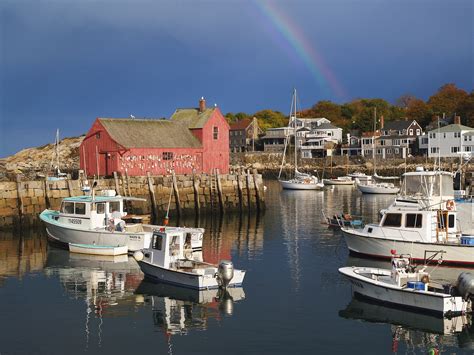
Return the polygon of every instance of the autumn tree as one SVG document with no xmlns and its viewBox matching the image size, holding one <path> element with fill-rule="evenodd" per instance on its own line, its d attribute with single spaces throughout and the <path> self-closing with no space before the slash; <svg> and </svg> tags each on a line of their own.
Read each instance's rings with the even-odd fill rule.
<svg viewBox="0 0 474 355">
<path fill-rule="evenodd" d="M 288 117 L 281 113 L 281 112 L 269 110 L 263 110 L 257 112 L 253 115 L 257 118 L 260 128 L 265 131 L 269 128 L 279 127 L 283 127 L 288 125 Z"/>
<path fill-rule="evenodd" d="M 406 110 L 409 106 L 411 101 L 418 99 L 414 96 L 410 94 L 404 94 L 396 100 L 395 105 L 398 107 Z"/>
<path fill-rule="evenodd" d="M 461 118 L 462 122 L 468 126 L 473 127 L 474 127 L 474 89 L 465 99 L 460 102 L 456 110 L 456 113 L 461 116 Z"/>
<path fill-rule="evenodd" d="M 468 95 L 467 92 L 461 89 L 457 88 L 454 83 L 449 83 L 444 85 L 433 95 L 429 99 L 427 103 L 430 108 L 434 114 L 441 115 L 444 113 L 448 116 L 452 116 L 456 111 L 461 102 L 466 99 Z"/>
<path fill-rule="evenodd" d="M 426 104 L 423 100 L 419 99 L 415 99 L 409 102 L 406 112 L 406 117 L 411 120 L 415 120 L 423 127 L 430 123 L 432 112 L 428 104 Z"/>
</svg>

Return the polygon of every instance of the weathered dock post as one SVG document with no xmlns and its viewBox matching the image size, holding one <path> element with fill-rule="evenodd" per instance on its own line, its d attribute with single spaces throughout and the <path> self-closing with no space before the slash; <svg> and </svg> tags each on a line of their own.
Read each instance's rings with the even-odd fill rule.
<svg viewBox="0 0 474 355">
<path fill-rule="evenodd" d="M 49 209 L 51 206 L 49 196 L 49 187 L 47 179 L 47 176 L 44 181 L 43 187 L 45 199 L 45 204 L 47 209 Z"/>
<path fill-rule="evenodd" d="M 22 196 L 23 188 L 22 189 L 21 179 L 20 175 L 16 175 L 17 191 L 17 202 L 19 214 L 20 227 L 22 225 L 24 212 L 24 208 Z"/>
<path fill-rule="evenodd" d="M 196 216 L 199 216 L 200 214 L 200 210 L 199 191 L 199 182 L 196 177 L 195 172 L 195 170 L 193 170 L 193 186 L 194 200 L 194 204 Z"/>
<path fill-rule="evenodd" d="M 118 176 L 117 172 L 115 170 L 113 173 L 115 185 L 116 194 L 119 195 L 120 195 L 119 185 Z"/>
<path fill-rule="evenodd" d="M 147 178 L 150 196 L 152 207 L 152 214 L 153 220 L 156 220 L 157 218 L 157 208 L 155 194 L 153 179 L 150 172 L 147 172 Z"/>
<path fill-rule="evenodd" d="M 73 188 L 71 179 L 71 175 L 69 174 L 67 174 L 66 179 L 67 186 L 68 190 L 69 197 L 73 196 Z"/>
<path fill-rule="evenodd" d="M 182 216 L 181 205 L 180 203 L 179 192 L 177 184 L 176 176 L 174 171 L 172 171 L 172 186 L 174 194 L 176 206 L 178 217 L 179 218 Z"/>
<path fill-rule="evenodd" d="M 257 169 L 253 169 L 253 179 L 255 191 L 256 204 L 257 212 L 260 212 L 261 208 L 260 201 L 260 196 L 259 189 L 257 181 Z"/>
<path fill-rule="evenodd" d="M 243 194 L 241 182 L 242 171 L 241 168 L 238 168 L 238 170 L 236 174 L 237 180 L 238 195 L 239 207 L 239 211 L 242 212 L 243 210 Z"/>
<path fill-rule="evenodd" d="M 215 169 L 215 176 L 217 188 L 219 205 L 220 211 L 223 216 L 224 213 L 224 205 L 221 182 L 220 179 L 219 170 L 217 169 Z"/>
<path fill-rule="evenodd" d="M 246 180 L 247 195 L 248 205 L 248 209 L 251 209 L 251 201 L 250 184 L 250 169 L 247 169 Z"/>
</svg>

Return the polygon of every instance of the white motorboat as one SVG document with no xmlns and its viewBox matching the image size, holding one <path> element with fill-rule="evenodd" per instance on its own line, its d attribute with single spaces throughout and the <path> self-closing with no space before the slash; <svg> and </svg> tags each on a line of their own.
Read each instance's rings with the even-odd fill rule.
<svg viewBox="0 0 474 355">
<path fill-rule="evenodd" d="M 99 247 L 127 247 L 130 252 L 142 249 L 149 245 L 153 231 L 164 227 L 150 224 L 124 222 L 127 215 L 124 209 L 124 201 L 147 201 L 143 199 L 131 197 L 115 196 L 114 190 L 107 190 L 103 196 L 95 196 L 94 192 L 89 196 L 68 197 L 63 200 L 59 211 L 46 209 L 40 215 L 40 219 L 45 223 L 48 237 L 53 242 L 62 244 L 68 247 L 72 244 L 76 244 L 92 246 L 97 249 Z M 189 243 L 194 251 L 202 248 L 203 228 L 183 228 L 186 234 Z"/>
<path fill-rule="evenodd" d="M 426 313 L 430 313 L 445 317 L 457 316 L 472 312 L 472 296 L 474 292 L 474 276 L 469 273 L 461 273 L 456 285 L 442 285 L 431 283 L 429 274 L 426 270 L 426 266 L 418 270 L 410 264 L 410 255 L 392 255 L 392 270 L 366 267 L 342 267 L 338 271 L 350 280 L 354 294 L 385 303 Z"/>
<path fill-rule="evenodd" d="M 356 181 L 356 185 L 360 192 L 361 192 L 365 194 L 397 194 L 400 190 L 400 188 L 396 186 L 392 183 L 377 183 L 372 180 L 365 183 L 361 183 L 357 178 Z"/>
<path fill-rule="evenodd" d="M 355 182 L 350 176 L 343 176 L 341 177 L 334 178 L 328 179 L 324 179 L 322 180 L 325 186 L 326 185 L 354 185 L 354 181 Z"/>
<path fill-rule="evenodd" d="M 294 169 L 293 178 L 287 180 L 281 179 L 282 170 L 285 163 L 286 152 L 291 140 L 291 134 L 286 136 L 282 161 L 279 172 L 278 179 L 283 189 L 296 190 L 322 190 L 324 187 L 324 183 L 317 177 L 311 174 L 305 173 L 298 171 L 297 162 L 298 159 L 296 137 L 296 128 L 297 101 L 296 88 L 293 92 L 289 124 L 289 128 L 292 128 L 293 132 L 293 137 L 295 138 L 294 147 Z"/>
<path fill-rule="evenodd" d="M 193 259 L 186 249 L 186 233 L 184 229 L 172 228 L 162 229 L 154 231 L 149 246 L 141 251 L 135 251 L 134 256 L 146 278 L 156 282 L 161 282 L 196 289 L 205 289 L 234 287 L 241 286 L 245 275 L 245 271 L 234 269 L 232 262 L 225 260 L 216 265 Z"/>
<path fill-rule="evenodd" d="M 128 253 L 128 245 L 120 246 L 103 246 L 91 245 L 79 244 L 69 243 L 69 251 L 73 253 L 86 254 L 93 255 L 114 256 L 123 255 Z"/>
<path fill-rule="evenodd" d="M 350 173 L 346 175 L 354 180 L 359 179 L 359 181 L 364 182 L 371 180 L 372 180 L 372 176 L 370 175 L 366 175 L 365 173 L 357 172 L 353 172 L 355 173 Z"/>
<path fill-rule="evenodd" d="M 356 229 L 346 225 L 341 228 L 347 245 L 351 253 L 360 254 L 374 257 L 391 258 L 390 250 L 394 248 L 404 254 L 410 254 L 415 261 L 421 262 L 436 255 L 442 257 L 444 263 L 474 266 L 474 237 L 462 234 L 457 216 L 456 206 L 453 197 L 452 173 L 440 171 L 424 171 L 419 169 L 417 171 L 404 174 L 400 194 L 390 206 L 384 210 L 380 222 L 376 224 L 366 224 L 363 229 Z"/>
</svg>

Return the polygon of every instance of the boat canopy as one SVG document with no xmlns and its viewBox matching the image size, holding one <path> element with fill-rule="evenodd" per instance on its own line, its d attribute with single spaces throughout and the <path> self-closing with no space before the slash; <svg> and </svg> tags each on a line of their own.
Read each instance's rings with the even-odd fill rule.
<svg viewBox="0 0 474 355">
<path fill-rule="evenodd" d="M 89 195 L 84 195 L 86 196 L 77 196 L 64 198 L 63 201 L 68 202 L 110 202 L 126 200 L 133 201 L 147 201 L 147 200 L 143 198 L 133 197 L 127 197 L 118 195 L 116 196 L 95 196 L 93 197 Z"/>
<path fill-rule="evenodd" d="M 417 171 L 403 174 L 403 180 L 401 190 L 401 194 L 407 196 L 414 196 L 433 197 L 452 196 L 454 195 L 453 182 L 453 177 L 452 173 L 443 171 Z"/>
</svg>

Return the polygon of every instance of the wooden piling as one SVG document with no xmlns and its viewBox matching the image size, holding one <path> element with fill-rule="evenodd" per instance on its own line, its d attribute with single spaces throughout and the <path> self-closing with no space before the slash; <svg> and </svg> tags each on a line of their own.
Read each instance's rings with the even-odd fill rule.
<svg viewBox="0 0 474 355">
<path fill-rule="evenodd" d="M 48 183 L 47 178 L 45 178 L 43 186 L 44 193 L 45 199 L 45 204 L 47 209 L 49 209 L 51 206 L 49 196 L 49 187 Z"/>
<path fill-rule="evenodd" d="M 237 175 L 236 173 L 237 181 L 238 195 L 239 207 L 239 211 L 242 212 L 243 208 L 243 194 L 241 182 L 241 170 L 239 167 L 238 171 Z"/>
<path fill-rule="evenodd" d="M 147 172 L 147 177 L 149 190 L 152 207 L 152 212 L 153 220 L 156 220 L 157 218 L 157 210 L 155 194 L 154 188 L 153 179 L 150 172 Z"/>
<path fill-rule="evenodd" d="M 194 171 L 193 174 L 193 184 L 194 202 L 195 202 L 194 204 L 196 215 L 198 215 L 200 214 L 200 210 L 199 191 L 199 182 L 196 178 Z"/>
<path fill-rule="evenodd" d="M 117 172 L 115 170 L 113 173 L 115 185 L 116 194 L 119 195 L 120 195 L 119 185 L 118 176 Z"/>
<path fill-rule="evenodd" d="M 177 184 L 175 172 L 173 170 L 172 175 L 172 179 L 173 189 L 175 200 L 178 217 L 179 218 L 182 216 L 181 205 L 180 203 L 179 192 Z"/>
<path fill-rule="evenodd" d="M 73 188 L 71 179 L 71 175 L 69 174 L 67 174 L 66 180 L 67 184 L 69 197 L 73 196 Z"/>
<path fill-rule="evenodd" d="M 260 196 L 259 189 L 257 181 L 257 169 L 253 169 L 253 179 L 255 191 L 256 205 L 256 206 L 258 213 L 261 209 L 260 202 Z"/>
<path fill-rule="evenodd" d="M 247 169 L 246 180 L 247 195 L 248 205 L 249 210 L 251 207 L 251 201 L 250 184 L 250 169 Z"/>
<path fill-rule="evenodd" d="M 17 191 L 17 203 L 19 214 L 19 216 L 20 226 L 22 223 L 24 212 L 24 208 L 22 196 L 23 188 L 21 183 L 21 179 L 20 175 L 16 175 Z"/>
<path fill-rule="evenodd" d="M 215 171 L 216 184 L 217 186 L 219 205 L 221 214 L 224 214 L 224 201 L 222 192 L 222 188 L 220 180 L 219 170 L 217 168 Z"/>
</svg>

